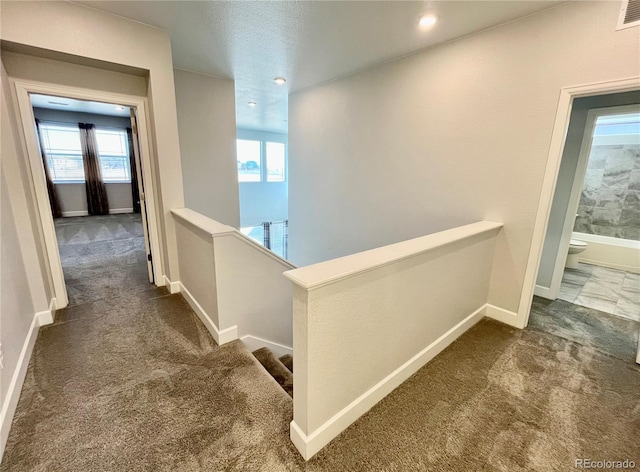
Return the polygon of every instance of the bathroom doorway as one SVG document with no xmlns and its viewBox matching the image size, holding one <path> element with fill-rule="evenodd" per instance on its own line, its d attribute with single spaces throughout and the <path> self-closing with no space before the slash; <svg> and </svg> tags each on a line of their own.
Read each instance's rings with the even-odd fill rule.
<svg viewBox="0 0 640 472">
<path fill-rule="evenodd" d="M 556 334 L 624 359 L 637 359 L 640 327 L 640 91 L 575 98 L 573 102 L 549 217 L 529 320 L 529 327 Z"/>
<path fill-rule="evenodd" d="M 589 112 L 587 129 L 592 129 L 585 151 L 586 163 L 583 176 L 576 174 L 576 187 L 582 180 L 566 264 L 562 276 L 558 298 L 572 303 L 640 322 L 640 105 L 595 109 Z"/>
<path fill-rule="evenodd" d="M 578 298 L 577 287 L 563 286 L 566 265 L 577 271 L 579 262 L 627 272 L 640 273 L 640 252 L 638 215 L 640 211 L 640 183 L 636 182 L 640 176 L 639 137 L 640 91 L 627 92 L 579 98 L 574 100 L 548 222 L 534 294 L 554 301 L 561 295 L 569 297 L 567 290 L 573 288 L 574 300 Z M 576 279 L 588 279 L 587 267 Z"/>
</svg>

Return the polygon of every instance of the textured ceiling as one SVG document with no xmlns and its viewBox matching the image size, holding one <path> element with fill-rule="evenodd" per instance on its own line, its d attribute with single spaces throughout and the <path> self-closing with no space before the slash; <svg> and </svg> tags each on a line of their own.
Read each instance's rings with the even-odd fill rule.
<svg viewBox="0 0 640 472">
<path fill-rule="evenodd" d="M 122 1 L 78 1 L 85 5 L 165 29 L 171 33 L 174 67 L 235 79 L 238 127 L 287 132 L 287 93 L 322 83 L 392 59 L 404 56 L 433 45 L 479 31 L 557 5 L 558 1 L 369 1 L 336 2 L 332 1 Z M 435 26 L 427 30 L 418 27 L 417 18 L 425 12 L 435 13 L 440 19 Z M 272 80 L 279 76 L 287 77 L 286 86 L 277 86 Z M 258 102 L 255 108 L 246 106 L 249 101 Z"/>
</svg>

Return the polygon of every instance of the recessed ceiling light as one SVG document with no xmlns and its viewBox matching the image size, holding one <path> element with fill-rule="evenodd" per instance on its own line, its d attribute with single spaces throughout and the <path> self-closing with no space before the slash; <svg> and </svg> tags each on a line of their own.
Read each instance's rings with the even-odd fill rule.
<svg viewBox="0 0 640 472">
<path fill-rule="evenodd" d="M 253 107 L 254 107 L 258 104 L 254 101 L 249 101 L 248 104 L 248 106 Z"/>
<path fill-rule="evenodd" d="M 419 18 L 419 25 L 423 27 L 428 27 L 432 26 L 436 23 L 438 19 L 435 15 L 431 14 L 426 14 L 428 15 L 424 15 Z"/>
<path fill-rule="evenodd" d="M 282 77 L 276 77 L 275 79 L 274 77 L 274 82 L 279 85 L 284 85 L 286 83 L 286 79 Z"/>
<path fill-rule="evenodd" d="M 125 107 L 121 106 L 115 106 L 115 109 L 118 111 L 124 111 L 125 109 Z"/>
</svg>

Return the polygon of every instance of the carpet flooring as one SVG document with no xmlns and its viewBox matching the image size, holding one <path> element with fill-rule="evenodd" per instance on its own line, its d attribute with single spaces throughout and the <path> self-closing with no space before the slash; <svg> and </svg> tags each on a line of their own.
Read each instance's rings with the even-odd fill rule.
<svg viewBox="0 0 640 472">
<path fill-rule="evenodd" d="M 113 215 L 60 218 L 55 220 L 56 233 L 70 306 L 76 305 L 100 299 L 117 297 L 124 291 L 149 289 L 146 262 L 146 255 L 141 217 L 139 213 Z"/>
<path fill-rule="evenodd" d="M 292 400 L 239 341 L 218 347 L 183 298 L 142 282 L 137 288 L 127 290 L 112 299 L 96 298 L 57 312 L 55 323 L 40 330 L 0 469 L 4 471 L 332 471 L 573 471 L 576 458 L 640 460 L 640 366 L 598 348 L 537 329 L 517 330 L 490 320 L 481 321 L 339 436 L 309 462 L 304 463 L 289 440 Z"/>
</svg>

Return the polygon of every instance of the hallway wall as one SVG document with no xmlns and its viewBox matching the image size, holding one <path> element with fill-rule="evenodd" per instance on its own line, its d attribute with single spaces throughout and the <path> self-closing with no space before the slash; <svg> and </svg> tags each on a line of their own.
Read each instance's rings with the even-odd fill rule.
<svg viewBox="0 0 640 472">
<path fill-rule="evenodd" d="M 637 40 L 638 27 L 615 31 L 620 6 L 619 2 L 570 2 L 495 28 L 427 49 L 427 51 L 292 95 L 289 104 L 290 178 L 290 260 L 299 266 L 481 220 L 503 222 L 505 226 L 498 240 L 488 303 L 512 313 L 518 310 L 561 87 L 637 76 L 640 69 L 640 46 Z"/>
<path fill-rule="evenodd" d="M 2 104 L 0 120 L 0 253 L 0 342 L 2 347 L 3 367 L 0 371 L 0 410 L 6 414 L 0 417 L 0 458 L 4 447 L 27 364 L 20 364 L 21 351 L 31 338 L 35 341 L 32 330 L 36 312 L 48 311 L 52 290 L 45 276 L 47 270 L 46 261 L 38 250 L 37 231 L 34 223 L 35 209 L 22 181 L 27 171 L 18 132 L 10 118 L 13 110 L 10 98 L 10 86 L 3 62 L 1 68 L 1 79 L 2 83 L 0 100 Z"/>
<path fill-rule="evenodd" d="M 9 46 L 17 51 L 48 58 L 80 70 L 93 70 L 97 78 L 84 86 L 91 89 L 112 91 L 116 88 L 131 87 L 131 76 L 138 79 L 133 95 L 147 97 L 152 160 L 155 176 L 161 250 L 165 274 L 171 279 L 179 279 L 174 225 L 169 210 L 184 206 L 183 190 L 170 37 L 166 31 L 68 2 L 3 2 L 0 33 L 5 49 Z M 41 80 L 45 82 L 78 86 L 77 80 L 87 79 L 86 74 L 77 78 L 65 72 L 57 73 L 55 69 Z M 143 93 L 138 93 L 139 85 L 144 85 Z"/>
<path fill-rule="evenodd" d="M 240 220 L 235 143 L 236 124 L 235 115 L 235 86 L 233 80 L 220 78 L 178 69 L 174 69 L 175 85 L 185 199 L 185 206 L 223 223 L 238 228 Z"/>
</svg>

